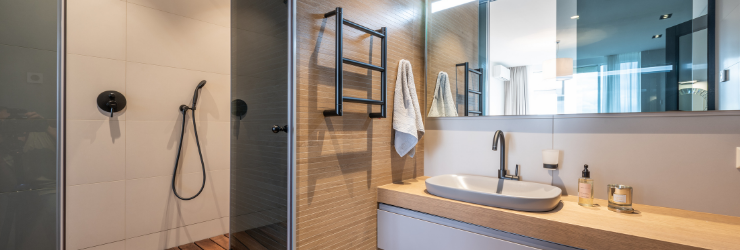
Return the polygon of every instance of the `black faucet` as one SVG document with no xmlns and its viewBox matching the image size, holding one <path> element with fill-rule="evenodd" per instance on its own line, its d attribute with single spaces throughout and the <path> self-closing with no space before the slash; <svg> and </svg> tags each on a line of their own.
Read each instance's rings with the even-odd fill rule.
<svg viewBox="0 0 740 250">
<path fill-rule="evenodd" d="M 520 180 L 520 176 L 518 176 L 519 166 L 517 163 L 515 173 L 514 175 L 507 175 L 506 165 L 505 140 L 504 134 L 501 130 L 497 130 L 494 135 L 493 142 L 492 150 L 497 152 L 498 141 L 501 145 L 500 156 L 500 167 L 497 173 L 498 173 L 498 179 Z"/>
</svg>

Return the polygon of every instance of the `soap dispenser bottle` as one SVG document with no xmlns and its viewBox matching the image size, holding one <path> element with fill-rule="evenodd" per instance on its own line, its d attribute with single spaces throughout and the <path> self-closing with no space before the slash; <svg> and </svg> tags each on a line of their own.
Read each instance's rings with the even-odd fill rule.
<svg viewBox="0 0 740 250">
<path fill-rule="evenodd" d="M 593 206 L 593 179 L 590 178 L 590 173 L 588 169 L 588 165 L 586 164 L 582 172 L 582 176 L 578 182 L 578 204 L 582 206 L 591 207 Z"/>
</svg>

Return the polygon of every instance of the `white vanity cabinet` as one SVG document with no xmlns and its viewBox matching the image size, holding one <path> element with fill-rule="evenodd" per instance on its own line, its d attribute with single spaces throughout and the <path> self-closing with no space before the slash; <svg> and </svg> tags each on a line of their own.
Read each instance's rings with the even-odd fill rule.
<svg viewBox="0 0 740 250">
<path fill-rule="evenodd" d="M 379 249 L 388 250 L 414 250 L 418 249 L 429 250 L 449 250 L 453 249 L 470 250 L 521 250 L 544 249 L 578 249 L 571 247 L 492 229 L 419 212 L 384 204 L 380 204 L 377 214 L 378 222 L 377 236 Z"/>
</svg>

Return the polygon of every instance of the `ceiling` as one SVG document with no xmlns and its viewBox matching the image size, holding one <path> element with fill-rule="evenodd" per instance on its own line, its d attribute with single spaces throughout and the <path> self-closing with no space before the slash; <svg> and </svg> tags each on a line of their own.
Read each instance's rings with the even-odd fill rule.
<svg viewBox="0 0 740 250">
<path fill-rule="evenodd" d="M 583 59 L 630 52 L 634 52 L 665 48 L 665 29 L 674 26 L 692 19 L 693 7 L 693 0 L 687 0 L 578 0 L 577 11 L 579 18 L 577 22 L 577 30 L 578 58 Z M 672 18 L 660 20 L 659 17 L 664 14 L 672 14 Z M 652 35 L 663 34 L 661 38 L 653 39 Z"/>
</svg>

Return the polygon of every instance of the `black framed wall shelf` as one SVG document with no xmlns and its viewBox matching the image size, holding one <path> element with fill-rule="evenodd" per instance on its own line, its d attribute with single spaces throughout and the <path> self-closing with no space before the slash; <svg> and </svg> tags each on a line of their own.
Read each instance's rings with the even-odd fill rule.
<svg viewBox="0 0 740 250">
<path fill-rule="evenodd" d="M 465 88 L 464 99 L 464 106 L 465 116 L 469 116 L 471 113 L 479 116 L 483 116 L 482 109 L 483 111 L 482 88 L 482 84 L 484 80 L 482 69 L 471 69 L 468 61 L 463 63 L 456 64 L 456 67 L 464 66 L 464 77 Z M 477 90 L 470 89 L 470 73 L 476 74 L 479 78 Z M 478 108 L 477 110 L 470 110 L 470 103 L 469 105 L 470 98 L 470 94 L 478 94 L 478 100 L 477 104 Z"/>
<path fill-rule="evenodd" d="M 335 110 L 326 110 L 323 112 L 324 116 L 342 116 L 344 102 L 360 103 L 371 105 L 380 105 L 382 110 L 378 113 L 370 113 L 369 118 L 386 118 L 387 96 L 387 30 L 385 26 L 378 30 L 374 30 L 343 18 L 342 8 L 338 7 L 336 9 L 325 14 L 324 18 L 336 16 L 336 30 L 335 34 L 336 38 L 335 77 Z M 345 63 L 351 65 L 379 72 L 381 73 L 381 100 L 366 99 L 343 96 L 343 66 Z M 350 59 L 343 57 L 343 34 L 342 30 L 345 25 L 379 38 L 382 40 L 381 51 L 381 66 L 379 66 Z"/>
</svg>

